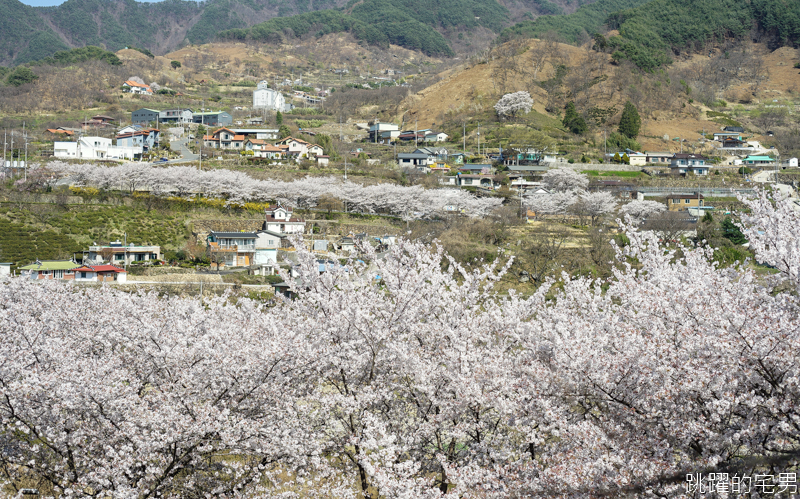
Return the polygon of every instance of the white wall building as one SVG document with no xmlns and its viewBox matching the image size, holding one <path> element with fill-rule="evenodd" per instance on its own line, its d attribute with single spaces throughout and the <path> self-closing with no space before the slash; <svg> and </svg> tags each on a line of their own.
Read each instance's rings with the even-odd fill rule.
<svg viewBox="0 0 800 499">
<path fill-rule="evenodd" d="M 134 155 L 141 155 L 143 151 L 142 146 L 114 146 L 110 138 L 91 136 L 85 136 L 80 138 L 75 142 L 54 142 L 54 156 L 58 158 L 69 159 L 134 159 Z"/>
<path fill-rule="evenodd" d="M 269 89 L 267 81 L 262 81 L 257 85 L 257 89 L 253 91 L 253 109 L 264 109 L 284 112 L 288 110 L 287 107 L 284 96 L 278 91 L 274 89 Z"/>
<path fill-rule="evenodd" d="M 285 207 L 279 203 L 275 206 L 270 206 L 265 212 L 265 222 L 262 230 L 278 234 L 303 234 L 305 227 L 305 221 L 300 218 L 294 217 L 290 207 Z"/>
</svg>

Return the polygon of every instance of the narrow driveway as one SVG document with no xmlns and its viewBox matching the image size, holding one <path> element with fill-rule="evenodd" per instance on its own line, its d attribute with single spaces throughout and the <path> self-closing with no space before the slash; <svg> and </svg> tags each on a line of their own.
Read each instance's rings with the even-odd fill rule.
<svg viewBox="0 0 800 499">
<path fill-rule="evenodd" d="M 179 140 L 174 141 L 170 142 L 170 146 L 171 150 L 179 152 L 181 158 L 173 160 L 168 161 L 170 164 L 190 162 L 199 160 L 199 154 L 194 154 L 188 149 L 187 144 L 189 139 L 184 137 Z"/>
</svg>

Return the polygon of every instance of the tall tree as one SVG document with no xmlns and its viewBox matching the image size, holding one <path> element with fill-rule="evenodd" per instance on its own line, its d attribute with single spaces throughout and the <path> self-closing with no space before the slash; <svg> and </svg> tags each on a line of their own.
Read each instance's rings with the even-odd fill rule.
<svg viewBox="0 0 800 499">
<path fill-rule="evenodd" d="M 584 119 L 577 113 L 574 102 L 570 101 L 565 107 L 565 115 L 561 123 L 573 133 L 580 134 L 584 133 L 587 129 L 587 125 Z"/>
<path fill-rule="evenodd" d="M 635 106 L 628 100 L 625 105 L 620 121 L 618 132 L 632 139 L 637 137 L 639 133 L 641 125 L 641 119 Z"/>
</svg>

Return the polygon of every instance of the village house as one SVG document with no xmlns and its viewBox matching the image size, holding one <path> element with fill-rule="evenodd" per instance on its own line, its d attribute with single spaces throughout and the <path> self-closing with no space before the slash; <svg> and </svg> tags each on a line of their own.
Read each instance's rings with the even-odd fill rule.
<svg viewBox="0 0 800 499">
<path fill-rule="evenodd" d="M 371 142 L 375 142 L 387 144 L 395 139 L 400 135 L 399 126 L 391 123 L 386 123 L 376 122 L 369 126 L 368 141 Z"/>
<path fill-rule="evenodd" d="M 74 269 L 80 266 L 76 262 L 68 260 L 60 261 L 40 261 L 39 260 L 29 265 L 19 267 L 20 275 L 27 276 L 32 280 L 50 280 L 54 279 L 65 280 L 74 280 L 75 276 Z"/>
<path fill-rule="evenodd" d="M 287 104 L 285 98 L 282 93 L 277 90 L 269 88 L 268 81 L 262 81 L 258 83 L 256 90 L 253 91 L 253 109 L 286 112 L 290 111 L 292 107 L 291 104 Z"/>
<path fill-rule="evenodd" d="M 709 168 L 706 165 L 707 158 L 701 155 L 686 153 L 675 153 L 671 161 L 670 166 L 672 173 L 677 173 L 681 174 L 692 173 L 696 175 L 708 175 Z"/>
<path fill-rule="evenodd" d="M 278 259 L 277 254 L 279 249 L 283 247 L 283 242 L 286 238 L 286 235 L 267 230 L 261 230 L 256 233 L 255 247 L 253 265 L 278 264 Z"/>
<path fill-rule="evenodd" d="M 298 158 L 310 158 L 324 153 L 323 149 L 318 145 L 307 142 L 301 139 L 294 138 L 290 136 L 276 142 L 275 145 L 279 147 L 284 146 L 289 146 L 285 149 L 288 156 Z"/>
<path fill-rule="evenodd" d="M 449 135 L 443 132 L 426 132 L 423 138 L 424 142 L 445 142 L 449 137 Z"/>
<path fill-rule="evenodd" d="M 158 147 L 158 140 L 160 131 L 155 129 L 142 129 L 140 130 L 123 133 L 119 133 L 115 138 L 117 142 L 117 146 L 134 148 L 141 147 L 143 151 L 148 151 L 154 148 Z"/>
<path fill-rule="evenodd" d="M 419 153 L 413 152 L 411 153 L 398 153 L 397 156 L 398 166 L 403 167 L 413 168 L 428 167 L 435 164 L 435 158 L 425 153 Z"/>
<path fill-rule="evenodd" d="M 84 263 L 100 263 L 107 262 L 119 265 L 128 265 L 134 262 L 161 261 L 163 256 L 159 245 L 136 245 L 132 243 L 129 245 L 124 245 L 120 240 L 113 241 L 106 245 L 91 245 L 88 250 L 84 252 Z"/>
<path fill-rule="evenodd" d="M 46 131 L 52 134 L 57 135 L 61 135 L 69 137 L 73 137 L 75 132 L 71 130 L 61 129 L 47 129 Z"/>
<path fill-rule="evenodd" d="M 279 234 L 303 234 L 305 230 L 305 220 L 293 216 L 293 209 L 278 203 L 277 205 L 271 206 L 265 210 L 265 221 L 262 230 L 268 231 Z"/>
<path fill-rule="evenodd" d="M 117 282 L 122 283 L 126 282 L 127 271 L 114 265 L 106 264 L 108 265 L 83 265 L 72 270 L 75 282 Z"/>
<path fill-rule="evenodd" d="M 160 122 L 171 123 L 177 123 L 181 124 L 192 123 L 193 119 L 193 110 L 186 108 L 182 109 L 171 109 L 159 111 L 159 116 L 158 118 Z"/>
<path fill-rule="evenodd" d="M 62 159 L 94 159 L 98 160 L 109 159 L 115 160 L 124 159 L 133 159 L 142 154 L 143 148 L 140 146 L 112 145 L 112 139 L 102 137 L 88 136 L 84 136 L 73 142 L 64 142 L 58 141 L 54 142 L 54 157 Z"/>
<path fill-rule="evenodd" d="M 680 195 L 672 194 L 667 196 L 667 206 L 669 211 L 676 211 L 687 210 L 690 208 L 704 207 L 704 198 L 701 194 L 697 193 L 696 194 L 686 195 Z"/>
<path fill-rule="evenodd" d="M 742 163 L 749 166 L 760 166 L 773 165 L 775 161 L 772 157 L 765 155 L 750 155 L 742 160 Z"/>
<path fill-rule="evenodd" d="M 248 266 L 254 263 L 256 245 L 257 233 L 253 232 L 223 232 L 211 231 L 207 238 L 207 253 L 212 263 L 216 264 L 218 269 L 222 265 L 232 267 L 237 267 Z"/>
<path fill-rule="evenodd" d="M 243 135 L 247 138 L 253 138 L 263 140 L 274 140 L 278 139 L 279 133 L 279 129 L 253 128 L 235 128 L 227 127 L 233 132 L 238 135 Z"/>
<path fill-rule="evenodd" d="M 732 139 L 741 140 L 741 132 L 718 132 L 713 134 L 714 140 L 722 142 L 725 139 L 731 138 Z"/>
<path fill-rule="evenodd" d="M 139 83 L 131 80 L 127 80 L 122 84 L 123 91 L 136 94 L 152 95 L 153 91 L 149 85 Z"/>
<path fill-rule="evenodd" d="M 131 120 L 132 124 L 146 125 L 150 123 L 158 123 L 160 116 L 160 111 L 152 109 L 146 108 L 142 108 L 132 112 L 131 115 Z"/>
<path fill-rule="evenodd" d="M 646 162 L 650 164 L 670 164 L 674 153 L 668 152 L 645 152 L 646 158 Z"/>
<path fill-rule="evenodd" d="M 492 190 L 500 187 L 501 183 L 495 180 L 494 175 L 482 174 L 464 174 L 460 173 L 454 176 L 446 175 L 439 178 L 439 182 L 444 185 L 459 187 L 478 187 Z"/>
<path fill-rule="evenodd" d="M 234 131 L 227 128 L 220 128 L 211 135 L 207 135 L 203 137 L 204 146 L 221 149 L 244 150 L 245 144 L 245 139 L 244 135 L 236 134 Z"/>
<path fill-rule="evenodd" d="M 201 124 L 205 126 L 217 126 L 226 127 L 232 125 L 233 121 L 232 117 L 229 113 L 221 111 L 214 112 L 209 112 L 193 113 L 192 120 L 194 124 Z"/>
</svg>

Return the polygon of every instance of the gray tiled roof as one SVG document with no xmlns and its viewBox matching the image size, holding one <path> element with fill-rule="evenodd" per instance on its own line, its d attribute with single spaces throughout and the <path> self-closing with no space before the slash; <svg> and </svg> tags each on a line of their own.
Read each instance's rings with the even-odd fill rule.
<svg viewBox="0 0 800 499">
<path fill-rule="evenodd" d="M 256 233 L 250 232 L 217 232 L 213 231 L 210 233 L 217 237 L 226 238 L 250 238 L 254 239 L 257 237 Z"/>
</svg>

